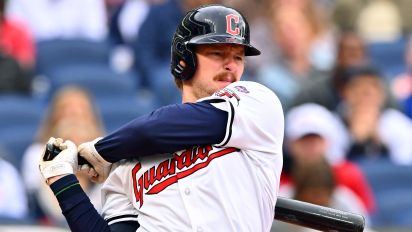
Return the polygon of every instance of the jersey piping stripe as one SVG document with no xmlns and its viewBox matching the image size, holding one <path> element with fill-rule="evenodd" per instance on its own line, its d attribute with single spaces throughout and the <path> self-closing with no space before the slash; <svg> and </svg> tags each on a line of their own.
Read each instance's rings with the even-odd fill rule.
<svg viewBox="0 0 412 232">
<path fill-rule="evenodd" d="M 230 120 L 231 121 L 227 124 L 229 125 L 227 129 L 228 132 L 223 141 L 214 147 L 222 147 L 226 145 L 229 141 L 231 137 L 232 132 L 232 128 L 234 116 L 235 110 L 234 112 L 234 108 L 232 104 L 229 100 L 227 100 L 220 98 L 214 98 L 210 99 L 207 99 L 200 102 L 206 102 L 210 104 L 226 102 L 228 102 L 230 106 L 230 112 L 228 112 L 229 116 L 228 120 Z"/>
<path fill-rule="evenodd" d="M 123 215 L 112 217 L 108 219 L 106 219 L 106 222 L 109 224 L 111 224 L 116 221 L 116 222 L 121 221 L 137 221 L 137 219 L 138 215 L 128 214 L 124 215 Z"/>
<path fill-rule="evenodd" d="M 211 103 L 209 104 L 218 103 L 224 102 L 227 100 L 221 99 L 209 99 L 201 101 L 202 102 Z"/>
<path fill-rule="evenodd" d="M 217 146 L 215 147 L 222 147 L 226 145 L 229 141 L 231 137 L 232 133 L 232 129 L 234 118 L 235 111 L 233 105 L 230 101 L 226 101 L 229 103 L 230 107 L 230 111 L 231 111 L 229 115 L 230 119 L 229 117 L 230 123 L 229 121 L 228 135 L 225 140 L 226 141 L 224 141 L 220 144 Z"/>
</svg>

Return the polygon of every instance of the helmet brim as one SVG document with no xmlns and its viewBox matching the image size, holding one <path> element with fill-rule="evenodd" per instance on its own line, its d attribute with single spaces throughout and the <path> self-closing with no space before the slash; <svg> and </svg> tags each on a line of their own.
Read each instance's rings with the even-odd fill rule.
<svg viewBox="0 0 412 232">
<path fill-rule="evenodd" d="M 245 56 L 256 56 L 261 54 L 261 53 L 258 49 L 251 45 L 246 42 L 245 41 L 243 37 L 232 36 L 226 35 L 220 35 L 206 34 L 208 35 L 197 36 L 189 40 L 187 44 L 189 45 L 210 44 L 234 44 L 243 45 L 245 48 Z"/>
</svg>

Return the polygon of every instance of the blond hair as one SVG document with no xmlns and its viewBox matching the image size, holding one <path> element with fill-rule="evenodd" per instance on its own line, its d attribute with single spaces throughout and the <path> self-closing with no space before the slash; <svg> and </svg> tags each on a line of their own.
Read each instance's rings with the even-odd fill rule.
<svg viewBox="0 0 412 232">
<path fill-rule="evenodd" d="M 58 121 L 56 115 L 59 110 L 57 107 L 62 100 L 68 98 L 72 95 L 77 94 L 81 96 L 89 103 L 90 107 L 91 114 L 93 118 L 92 123 L 93 130 L 90 131 L 90 139 L 92 139 L 101 136 L 105 133 L 102 121 L 100 115 L 94 107 L 94 103 L 92 98 L 86 90 L 80 87 L 76 86 L 67 86 L 58 90 L 54 96 L 49 106 L 40 128 L 37 134 L 36 138 L 37 142 L 44 143 L 51 137 L 56 137 L 56 128 Z"/>
</svg>

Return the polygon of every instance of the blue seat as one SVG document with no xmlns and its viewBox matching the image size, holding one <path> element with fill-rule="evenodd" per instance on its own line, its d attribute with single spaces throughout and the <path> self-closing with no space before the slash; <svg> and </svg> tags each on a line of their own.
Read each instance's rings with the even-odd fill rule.
<svg viewBox="0 0 412 232">
<path fill-rule="evenodd" d="M 52 94 L 59 88 L 69 85 L 77 85 L 86 89 L 96 98 L 100 98 L 116 96 L 135 96 L 139 87 L 139 78 L 133 72 L 123 73 L 117 73 L 108 66 L 104 65 L 91 65 L 89 66 L 74 66 L 62 68 L 51 73 L 50 79 L 51 89 L 50 93 Z"/>
<path fill-rule="evenodd" d="M 4 133 L 0 133 L 0 141 L 1 139 L 0 145 L 4 151 L 3 156 L 2 157 L 9 162 L 19 170 L 21 170 L 22 160 L 24 154 L 27 148 L 32 144 L 35 139 L 35 137 L 37 130 L 37 126 L 33 126 L 32 128 L 18 128 L 13 130 L 9 130 Z"/>
<path fill-rule="evenodd" d="M 35 124 L 39 123 L 40 119 L 41 119 L 44 107 L 43 103 L 35 99 L 28 96 L 15 94 L 0 94 L 0 125 L 1 131 L 10 128 L 21 127 L 23 128 Z"/>
<path fill-rule="evenodd" d="M 96 103 L 100 112 L 107 132 L 112 132 L 125 124 L 138 117 L 144 114 L 149 113 L 158 106 L 150 99 L 138 100 L 137 95 L 133 97 L 121 97 L 101 98 L 97 99 Z"/>
<path fill-rule="evenodd" d="M 42 41 L 36 44 L 37 46 L 36 68 L 36 72 L 42 74 L 47 74 L 51 71 L 63 67 L 73 65 L 82 65 L 86 66 L 92 64 L 109 64 L 110 48 L 109 43 L 105 41 L 101 42 L 92 41 L 81 39 L 54 39 L 52 40 Z"/>
<path fill-rule="evenodd" d="M 380 160 L 359 162 L 359 164 L 369 182 L 374 192 L 380 193 L 386 191 L 391 191 L 395 190 L 404 189 L 412 190 L 412 168 L 405 166 L 396 165 L 392 163 L 386 159 Z"/>
<path fill-rule="evenodd" d="M 408 38 L 406 37 L 402 37 L 394 41 L 388 42 L 377 42 L 371 43 L 367 45 L 369 55 L 373 64 L 380 68 L 383 73 L 389 80 L 398 74 L 405 71 L 406 66 L 405 65 L 405 59 L 404 57 L 406 49 L 406 46 Z"/>
<path fill-rule="evenodd" d="M 364 161 L 358 163 L 363 171 L 370 185 L 375 196 L 377 210 L 376 214 L 372 215 L 371 219 L 374 226 L 412 226 L 412 177 L 412 167 L 396 165 L 387 160 L 377 160 L 375 161 Z"/>
<path fill-rule="evenodd" d="M 390 226 L 397 227 L 412 226 L 412 190 L 398 190 L 386 191 L 382 193 L 376 193 L 375 197 L 377 204 L 377 214 L 371 217 L 373 224 L 377 226 Z"/>
<path fill-rule="evenodd" d="M 107 109 L 102 111 L 101 113 L 106 130 L 109 133 L 114 131 L 137 117 L 142 115 L 142 112 L 135 106 L 129 103 L 126 107 L 124 104 L 118 104 L 110 109 L 107 106 Z"/>
<path fill-rule="evenodd" d="M 15 95 L 0 95 L 0 145 L 5 151 L 5 159 L 9 161 L 19 169 L 22 155 L 27 147 L 32 142 L 40 124 L 44 111 L 44 103 L 40 102 L 33 98 L 27 96 Z"/>
</svg>

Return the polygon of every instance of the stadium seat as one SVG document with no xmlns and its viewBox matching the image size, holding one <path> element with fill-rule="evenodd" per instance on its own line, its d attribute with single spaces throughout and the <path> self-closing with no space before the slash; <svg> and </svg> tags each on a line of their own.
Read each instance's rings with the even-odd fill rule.
<svg viewBox="0 0 412 232">
<path fill-rule="evenodd" d="M 41 118 L 42 114 L 42 110 L 44 105 L 43 103 L 32 98 L 28 96 L 15 94 L 0 94 L 0 125 L 1 131 L 11 128 L 17 127 L 24 128 L 38 123 Z"/>
<path fill-rule="evenodd" d="M 102 98 L 96 99 L 97 108 L 98 108 L 101 115 L 107 132 L 112 132 L 135 118 L 144 114 L 149 113 L 157 107 L 157 105 L 154 100 L 149 98 L 139 99 L 137 95 L 134 97 L 125 97 L 121 96 L 108 98 Z"/>
<path fill-rule="evenodd" d="M 392 163 L 386 159 L 382 159 L 382 160 L 358 162 L 374 191 L 379 193 L 385 191 L 389 191 L 403 189 L 408 189 L 412 190 L 412 186 L 411 182 L 412 178 L 412 168 L 405 166 L 396 165 Z"/>
<path fill-rule="evenodd" d="M 33 140 L 41 121 L 44 112 L 44 104 L 30 97 L 10 94 L 4 95 L 0 95 L 0 145 L 5 151 L 5 159 L 9 161 L 19 169 L 20 169 L 20 164 L 21 158 L 26 148 Z"/>
<path fill-rule="evenodd" d="M 402 37 L 394 41 L 388 42 L 379 42 L 369 43 L 367 46 L 369 55 L 372 63 L 379 67 L 387 79 L 390 80 L 398 74 L 404 72 L 406 67 L 405 64 L 405 59 L 404 57 L 406 49 L 407 39 L 406 37 Z"/>
<path fill-rule="evenodd" d="M 93 64 L 108 64 L 110 55 L 110 46 L 106 41 L 98 42 L 79 39 L 56 39 L 52 40 L 42 41 L 37 44 L 36 72 L 42 74 L 47 74 L 53 70 L 72 65 L 81 65 L 85 66 Z"/>
<path fill-rule="evenodd" d="M 35 136 L 37 131 L 37 127 L 30 128 L 19 128 L 12 130 L 3 131 L 0 135 L 1 140 L 0 145 L 3 147 L 4 151 L 2 158 L 8 161 L 20 171 L 21 169 L 21 164 L 23 156 L 25 151 L 35 139 Z"/>
<path fill-rule="evenodd" d="M 378 160 L 374 161 L 370 161 L 358 162 L 370 184 L 374 194 L 377 207 L 376 214 L 372 215 L 371 219 L 374 226 L 412 226 L 412 186 L 411 182 L 412 178 L 412 169 L 408 166 L 402 166 L 393 164 L 388 160 Z"/>
<path fill-rule="evenodd" d="M 53 94 L 58 89 L 64 86 L 71 85 L 77 85 L 86 89 L 96 98 L 118 96 L 135 96 L 139 87 L 139 79 L 136 74 L 131 72 L 125 73 L 117 73 L 109 67 L 105 65 L 91 65 L 89 66 L 77 66 L 65 67 L 58 70 L 54 70 L 51 74 L 50 79 L 50 84 L 51 88 L 50 93 Z"/>
<path fill-rule="evenodd" d="M 397 227 L 412 226 L 412 190 L 408 189 L 402 189 L 400 190 L 389 190 L 385 192 L 381 193 L 376 193 L 375 197 L 377 204 L 377 214 L 372 217 L 372 221 L 375 225 L 380 226 L 390 226 Z"/>
</svg>

